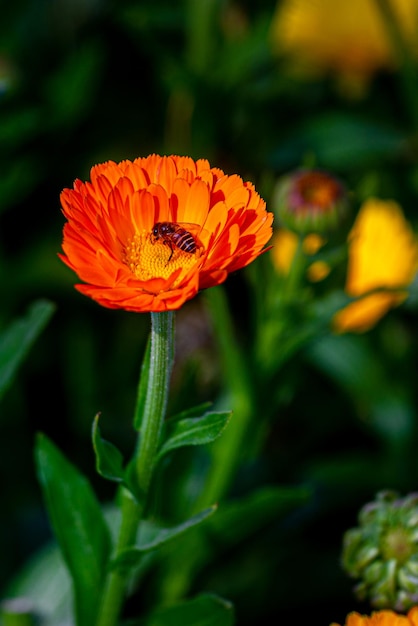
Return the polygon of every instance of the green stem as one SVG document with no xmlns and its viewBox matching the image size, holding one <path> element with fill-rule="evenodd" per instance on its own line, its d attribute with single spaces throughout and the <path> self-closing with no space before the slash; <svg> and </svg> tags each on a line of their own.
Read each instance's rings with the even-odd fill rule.
<svg viewBox="0 0 418 626">
<path fill-rule="evenodd" d="M 100 609 L 97 622 L 97 626 L 116 626 L 123 603 L 125 595 L 127 582 L 123 572 L 116 569 L 109 573 L 105 582 Z M 143 507 L 138 504 L 133 498 L 130 493 L 123 489 L 121 492 L 121 523 L 115 551 L 115 556 L 122 550 L 127 547 L 134 544 L 139 523 L 142 515 Z"/>
<path fill-rule="evenodd" d="M 175 154 L 190 154 L 192 145 L 192 122 L 195 105 L 195 96 L 189 87 L 178 81 L 173 87 L 169 97 L 166 110 L 165 127 L 165 136 L 164 141 L 165 149 L 168 153 Z"/>
<path fill-rule="evenodd" d="M 282 296 L 285 300 L 294 298 L 300 288 L 300 285 L 306 270 L 306 257 L 303 248 L 303 237 L 299 235 L 297 245 L 284 288 Z"/>
<path fill-rule="evenodd" d="M 280 280 L 276 277 L 275 283 L 269 285 L 267 306 L 262 301 L 258 304 L 263 308 L 257 328 L 258 333 L 256 342 L 256 366 L 264 381 L 276 371 L 278 354 L 283 355 L 283 336 L 289 328 L 289 313 L 293 303 L 299 299 L 303 282 L 307 267 L 306 256 L 303 249 L 303 238 L 299 235 L 297 245 L 288 274 Z M 280 345 L 280 352 L 276 349 Z"/>
<path fill-rule="evenodd" d="M 220 352 L 223 370 L 227 386 L 230 390 L 233 413 L 231 421 L 223 435 L 211 446 L 212 456 L 212 462 L 204 489 L 195 506 L 196 511 L 221 499 L 225 496 L 232 482 L 244 448 L 243 441 L 247 433 L 248 424 L 253 414 L 254 400 L 252 396 L 252 386 L 246 364 L 245 356 L 239 348 L 235 335 L 234 327 L 224 289 L 220 286 L 209 290 L 205 295 L 210 309 Z"/>
<path fill-rule="evenodd" d="M 121 523 L 115 552 L 115 556 L 121 551 L 135 543 L 139 523 L 143 515 L 154 468 L 163 422 L 165 417 L 174 353 L 174 312 L 151 313 L 151 327 L 150 352 L 146 356 L 149 361 L 149 367 L 143 368 L 138 394 L 138 404 L 143 401 L 142 419 L 140 425 L 139 443 L 134 459 L 137 485 L 142 496 L 138 503 L 126 489 L 121 489 Z M 124 601 L 128 581 L 123 571 L 115 569 L 109 572 L 105 583 L 97 622 L 97 626 L 116 626 Z M 135 412 L 135 424 L 139 419 L 140 407 L 137 405 Z"/>
<path fill-rule="evenodd" d="M 186 5 L 186 34 L 187 60 L 189 68 L 199 75 L 204 76 L 213 61 L 214 39 L 213 35 L 215 22 L 219 8 L 219 0 L 187 0 Z"/>
<path fill-rule="evenodd" d="M 408 108 L 411 120 L 414 126 L 414 130 L 418 132 L 418 92 L 417 73 L 415 63 L 409 43 L 406 41 L 405 36 L 399 24 L 397 17 L 389 0 L 375 0 L 381 15 L 384 21 L 387 32 L 391 40 L 393 48 L 400 66 L 400 74 L 402 86 L 405 98 L 405 103 Z"/>
<path fill-rule="evenodd" d="M 161 432 L 166 413 L 170 381 L 174 356 L 174 315 L 172 311 L 161 313 L 151 313 L 152 325 L 150 362 L 148 376 L 148 384 L 141 426 L 141 434 L 136 459 L 136 473 L 138 487 L 146 497 L 154 468 L 155 458 L 160 441 Z"/>
<path fill-rule="evenodd" d="M 193 513 L 197 513 L 206 507 L 218 502 L 226 496 L 233 480 L 238 466 L 242 459 L 246 449 L 243 443 L 248 433 L 249 422 L 254 414 L 254 402 L 251 383 L 245 357 L 238 345 L 226 295 L 222 285 L 205 291 L 205 299 L 209 308 L 220 353 L 223 372 L 226 381 L 225 386 L 228 391 L 228 407 L 230 401 L 233 411 L 231 421 L 222 436 L 210 445 L 210 466 L 201 492 L 193 505 Z M 160 579 L 162 603 L 168 603 L 178 600 L 186 595 L 199 568 L 203 566 L 207 555 L 202 547 L 200 534 L 195 535 L 195 543 L 193 543 L 193 533 L 189 533 L 188 539 L 193 548 L 184 554 L 182 543 L 168 558 L 165 564 L 166 569 Z"/>
</svg>

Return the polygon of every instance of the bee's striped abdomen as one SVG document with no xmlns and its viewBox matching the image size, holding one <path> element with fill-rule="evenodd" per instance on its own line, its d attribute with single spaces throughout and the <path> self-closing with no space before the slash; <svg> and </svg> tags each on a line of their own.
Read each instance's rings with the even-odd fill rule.
<svg viewBox="0 0 418 626">
<path fill-rule="evenodd" d="M 192 234 L 183 228 L 181 233 L 179 229 L 173 236 L 173 242 L 177 247 L 183 251 L 190 253 L 194 253 L 196 250 L 196 242 Z"/>
</svg>

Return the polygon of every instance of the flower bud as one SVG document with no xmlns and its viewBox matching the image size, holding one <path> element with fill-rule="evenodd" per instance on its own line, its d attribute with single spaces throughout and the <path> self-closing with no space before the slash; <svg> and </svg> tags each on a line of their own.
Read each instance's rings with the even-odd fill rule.
<svg viewBox="0 0 418 626">
<path fill-rule="evenodd" d="M 342 182 L 327 172 L 319 170 L 300 170 L 286 176 L 278 181 L 273 196 L 272 205 L 280 221 L 283 225 L 301 235 L 312 233 L 326 234 L 339 228 L 347 214 L 349 205 L 347 192 Z"/>
<path fill-rule="evenodd" d="M 358 516 L 359 526 L 349 530 L 344 534 L 342 561 L 343 567 L 350 576 L 358 580 L 354 590 L 359 600 L 363 601 L 368 600 L 374 608 L 389 608 L 400 611 L 406 611 L 418 602 L 418 494 L 414 493 L 401 499 L 396 492 L 386 491 L 377 494 L 375 501 L 364 506 Z"/>
</svg>

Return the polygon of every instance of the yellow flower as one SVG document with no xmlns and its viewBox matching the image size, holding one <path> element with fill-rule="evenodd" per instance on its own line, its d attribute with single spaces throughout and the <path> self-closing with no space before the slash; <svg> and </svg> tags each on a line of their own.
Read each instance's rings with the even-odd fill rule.
<svg viewBox="0 0 418 626">
<path fill-rule="evenodd" d="M 308 279 L 312 282 L 318 282 L 324 279 L 329 275 L 330 271 L 330 266 L 324 261 L 316 261 L 311 264 L 307 271 Z"/>
<path fill-rule="evenodd" d="M 275 234 L 273 238 L 273 245 L 271 253 L 274 266 L 278 273 L 282 275 L 288 275 L 297 247 L 298 239 L 297 235 L 291 231 L 284 229 L 279 229 Z"/>
<path fill-rule="evenodd" d="M 335 329 L 340 332 L 362 332 L 371 328 L 390 308 L 400 304 L 408 295 L 405 290 L 412 281 L 418 268 L 418 247 L 416 238 L 399 205 L 395 202 L 369 199 L 361 208 L 349 237 L 348 263 L 346 285 L 346 291 L 349 296 L 357 297 L 379 288 L 389 288 L 397 291 L 374 293 L 352 303 L 337 313 L 334 319 Z"/>
<path fill-rule="evenodd" d="M 344 626 L 418 626 L 418 607 L 416 606 L 411 608 L 407 615 L 401 615 L 391 610 L 374 611 L 370 616 L 362 615 L 356 612 L 353 612 L 348 615 Z M 334 623 L 330 626 L 339 626 L 338 624 Z"/>
<path fill-rule="evenodd" d="M 337 3 L 332 0 L 284 0 L 279 2 L 273 19 L 271 32 L 273 49 L 293 61 L 294 68 L 306 75 L 322 75 L 328 73 L 334 74 L 346 84 L 364 86 L 376 71 L 383 69 L 391 69 L 396 66 L 395 52 L 375 0 L 353 0 Z M 412 48 L 416 40 L 418 4 L 416 0 L 390 0 L 393 11 L 404 36 Z"/>
<path fill-rule="evenodd" d="M 273 241 L 272 256 L 274 266 L 278 273 L 284 276 L 288 275 L 298 244 L 298 236 L 292 231 L 282 228 L 275 233 Z M 324 245 L 325 240 L 317 234 L 313 233 L 306 236 L 303 241 L 303 251 L 308 256 L 313 255 Z M 313 282 L 321 280 L 327 276 L 329 272 L 329 266 L 325 263 L 321 261 L 316 261 L 307 269 L 308 278 Z"/>
</svg>

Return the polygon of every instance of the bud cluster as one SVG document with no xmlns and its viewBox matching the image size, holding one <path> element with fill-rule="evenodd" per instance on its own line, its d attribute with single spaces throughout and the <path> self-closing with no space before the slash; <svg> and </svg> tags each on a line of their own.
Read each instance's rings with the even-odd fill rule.
<svg viewBox="0 0 418 626">
<path fill-rule="evenodd" d="M 376 495 L 376 500 L 364 506 L 359 513 L 359 526 L 345 532 L 342 560 L 345 571 L 352 577 L 359 580 L 355 588 L 358 599 L 362 601 L 367 600 L 376 608 L 391 608 L 398 611 L 405 611 L 418 603 L 418 493 L 414 493 L 402 498 L 394 491 L 382 491 Z"/>
</svg>

